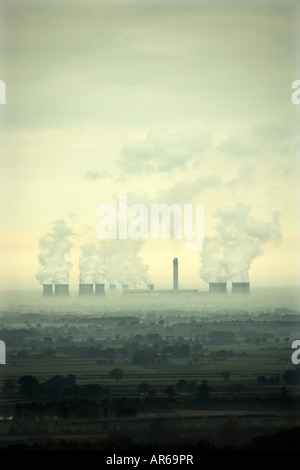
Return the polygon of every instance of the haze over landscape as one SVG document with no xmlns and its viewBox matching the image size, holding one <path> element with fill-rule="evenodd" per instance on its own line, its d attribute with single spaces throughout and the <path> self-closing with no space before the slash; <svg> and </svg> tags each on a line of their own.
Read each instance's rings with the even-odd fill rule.
<svg viewBox="0 0 300 470">
<path fill-rule="evenodd" d="M 119 194 L 127 195 L 129 203 L 204 204 L 204 248 L 197 252 L 185 250 L 185 240 L 155 240 L 131 241 L 132 260 L 139 258 L 144 278 L 161 288 L 171 287 L 171 260 L 177 256 L 180 261 L 180 287 L 206 290 L 220 264 L 229 281 L 250 279 L 252 288 L 279 286 L 296 288 L 299 284 L 299 166 L 297 155 L 299 148 L 299 108 L 291 103 L 291 84 L 299 71 L 297 64 L 299 19 L 297 2 L 261 2 L 259 6 L 247 6 L 242 2 L 189 2 L 73 2 L 71 9 L 69 2 L 13 2 L 2 6 L 1 75 L 7 86 L 7 105 L 1 106 L 2 140 L 1 173 L 1 290 L 35 290 L 40 293 L 46 259 L 39 244 L 53 229 L 58 220 L 67 227 L 69 244 L 60 274 L 65 270 L 72 290 L 77 291 L 83 259 L 94 244 L 96 251 L 103 248 L 96 235 L 96 210 L 99 204 L 108 203 L 116 205 Z M 123 259 L 128 271 L 136 269 Z"/>
<path fill-rule="evenodd" d="M 299 279 L 300 271 L 299 106 L 292 101 L 292 83 L 299 79 L 300 13 L 299 0 L 87 0 L 14 0 L 0 4 L 0 84 L 6 83 L 6 104 L 0 104 L 0 225 L 0 450 L 98 450 L 97 462 L 107 464 L 112 455 L 127 451 L 136 458 L 147 451 L 168 454 L 168 463 L 180 454 L 193 456 L 195 465 L 203 465 L 203 450 L 273 450 L 300 450 L 300 398 Z"/>
</svg>

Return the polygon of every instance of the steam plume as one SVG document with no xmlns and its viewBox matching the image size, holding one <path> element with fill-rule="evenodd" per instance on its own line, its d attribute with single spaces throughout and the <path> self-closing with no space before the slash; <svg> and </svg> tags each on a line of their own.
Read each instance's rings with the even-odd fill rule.
<svg viewBox="0 0 300 470">
<path fill-rule="evenodd" d="M 202 267 L 201 265 L 200 275 L 203 280 L 207 282 L 225 282 L 229 280 L 233 282 L 248 282 L 249 278 L 249 269 L 254 259 L 262 253 L 264 244 L 271 242 L 279 242 L 281 239 L 279 219 L 279 215 L 276 211 L 272 215 L 272 222 L 269 223 L 256 220 L 250 215 L 251 207 L 240 203 L 235 206 L 227 206 L 221 209 L 218 209 L 215 215 L 220 219 L 216 227 L 217 233 L 216 237 L 205 240 L 204 246 L 201 255 Z"/>
<path fill-rule="evenodd" d="M 140 250 L 142 242 L 134 240 L 103 240 L 99 245 L 89 244 L 83 246 L 81 250 L 80 263 L 80 281 L 83 283 L 102 283 L 105 279 L 110 284 L 120 283 L 123 284 L 130 284 L 135 287 L 149 283 L 148 266 L 142 262 L 141 258 L 138 254 Z"/>
<path fill-rule="evenodd" d="M 95 244 L 89 243 L 81 247 L 81 252 L 79 264 L 80 274 L 80 283 L 86 284 L 99 283 L 103 283 L 105 278 L 105 272 L 106 266 L 105 257 L 97 248 Z"/>
<path fill-rule="evenodd" d="M 42 284 L 67 284 L 69 281 L 69 273 L 72 266 L 72 263 L 65 258 L 69 253 L 73 245 L 68 238 L 73 232 L 66 224 L 64 220 L 58 220 L 53 222 L 52 223 L 52 230 L 39 240 L 40 252 L 38 258 L 40 265 L 40 271 L 37 273 L 36 278 Z"/>
</svg>

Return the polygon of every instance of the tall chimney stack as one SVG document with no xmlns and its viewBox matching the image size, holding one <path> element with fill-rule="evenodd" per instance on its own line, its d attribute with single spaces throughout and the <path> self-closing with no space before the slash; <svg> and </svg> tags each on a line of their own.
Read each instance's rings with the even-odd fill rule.
<svg viewBox="0 0 300 470">
<path fill-rule="evenodd" d="M 173 261 L 173 288 L 174 290 L 178 290 L 178 258 L 174 258 Z"/>
<path fill-rule="evenodd" d="M 69 285 L 67 284 L 55 284 L 55 290 L 54 295 L 57 297 L 69 297 Z"/>
<path fill-rule="evenodd" d="M 232 282 L 232 294 L 250 294 L 250 283 L 248 282 Z"/>
<path fill-rule="evenodd" d="M 53 295 L 53 293 L 52 284 L 43 284 L 43 290 L 42 297 L 52 297 Z"/>
<path fill-rule="evenodd" d="M 95 295 L 98 296 L 105 296 L 105 285 L 103 284 L 97 284 L 99 283 L 95 284 Z"/>
</svg>

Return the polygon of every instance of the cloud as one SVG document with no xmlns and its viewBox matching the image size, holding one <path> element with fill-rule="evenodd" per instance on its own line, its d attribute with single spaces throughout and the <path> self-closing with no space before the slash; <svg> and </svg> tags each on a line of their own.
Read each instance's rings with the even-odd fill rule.
<svg viewBox="0 0 300 470">
<path fill-rule="evenodd" d="M 253 183 L 255 175 L 255 170 L 253 165 L 247 165 L 237 170 L 236 175 L 235 177 L 231 179 L 227 184 L 226 182 L 226 186 L 229 190 L 234 191 L 242 187 L 244 191 L 244 189 L 249 187 L 251 183 Z"/>
<path fill-rule="evenodd" d="M 104 171 L 100 171 L 88 170 L 84 175 L 84 179 L 91 181 L 97 181 L 99 180 L 111 178 L 111 176 L 108 172 Z"/>
<path fill-rule="evenodd" d="M 169 189 L 160 191 L 157 196 L 157 202 L 162 202 L 170 204 L 177 203 L 190 203 L 193 199 L 201 194 L 205 190 L 212 188 L 219 188 L 221 184 L 221 178 L 217 176 L 213 175 L 207 176 L 201 176 L 192 181 L 178 181 L 171 187 Z"/>
<path fill-rule="evenodd" d="M 144 204 L 149 209 L 151 204 L 172 204 L 177 203 L 181 204 L 190 203 L 197 197 L 199 197 L 206 189 L 216 189 L 221 187 L 222 179 L 216 175 L 203 175 L 193 180 L 189 177 L 183 178 L 183 180 L 178 180 L 167 188 L 161 189 L 150 195 L 144 191 L 132 192 L 126 192 L 128 206 L 129 205 L 137 203 Z M 119 200 L 119 193 L 114 193 L 113 198 L 116 205 L 117 205 Z"/>
<path fill-rule="evenodd" d="M 39 242 L 40 252 L 38 258 L 40 265 L 40 269 L 35 278 L 40 281 L 41 284 L 64 283 L 68 283 L 69 279 L 69 275 L 72 264 L 67 258 L 73 245 L 69 239 L 73 232 L 66 224 L 64 220 L 57 220 L 52 223 L 52 229 L 45 236 L 41 237 Z"/>
<path fill-rule="evenodd" d="M 136 139 L 125 143 L 122 148 L 119 163 L 124 170 L 131 173 L 142 173 L 155 171 L 159 171 L 163 172 L 175 169 L 185 169 L 189 163 L 198 162 L 204 158 L 205 154 L 211 146 L 212 137 L 212 133 L 207 131 L 202 123 L 198 122 L 193 123 L 175 128 L 165 128 L 150 130 L 144 138 L 140 139 Z"/>
<path fill-rule="evenodd" d="M 249 124 L 243 128 L 237 127 L 217 143 L 213 142 L 216 129 L 209 129 L 201 122 L 197 121 L 178 126 L 169 127 L 149 130 L 144 137 L 128 141 L 123 145 L 118 163 L 125 172 L 133 175 L 158 172 L 169 172 L 175 170 L 184 171 L 199 165 L 216 162 L 225 157 L 232 162 L 246 161 L 249 168 L 254 161 L 258 161 L 262 156 L 278 160 L 285 156 L 284 166 L 289 158 L 294 158 L 300 140 L 295 131 L 295 127 L 289 118 L 280 120 L 273 118 L 264 120 L 253 125 Z M 246 181 L 248 178 L 246 170 L 236 175 Z M 236 180 L 231 182 L 233 187 L 239 182 Z"/>
<path fill-rule="evenodd" d="M 94 244 L 88 243 L 81 247 L 80 259 L 79 261 L 80 279 L 80 283 L 86 284 L 97 283 L 103 283 L 105 278 L 105 273 L 106 269 L 105 263 L 105 259 L 104 255 L 100 252 L 98 247 Z"/>
<path fill-rule="evenodd" d="M 81 248 L 81 252 L 79 265 L 80 271 L 80 282 L 85 283 L 103 283 L 105 279 L 110 284 L 117 282 L 121 284 L 128 284 L 132 287 L 146 286 L 150 281 L 148 274 L 148 266 L 143 262 L 139 253 L 144 242 L 141 240 L 113 240 L 102 240 L 97 244 L 88 243 Z"/>
<path fill-rule="evenodd" d="M 220 152 L 229 157 L 242 158 L 260 158 L 263 154 L 272 152 L 272 157 L 282 158 L 283 155 L 294 155 L 300 142 L 300 139 L 296 132 L 294 124 L 287 119 L 281 121 L 273 119 L 269 119 L 255 125 L 231 134 L 221 141 L 217 148 Z"/>
<path fill-rule="evenodd" d="M 254 219 L 251 215 L 251 206 L 239 203 L 234 206 L 227 206 L 218 209 L 215 215 L 218 217 L 219 221 L 216 227 L 216 237 L 206 238 L 203 249 L 200 255 L 201 261 L 200 277 L 207 282 L 225 282 L 229 280 L 233 282 L 246 282 L 249 280 L 248 273 L 253 260 L 263 252 L 263 247 L 267 242 L 279 243 L 281 240 L 281 232 L 278 212 L 272 213 L 272 222 L 265 222 Z"/>
</svg>

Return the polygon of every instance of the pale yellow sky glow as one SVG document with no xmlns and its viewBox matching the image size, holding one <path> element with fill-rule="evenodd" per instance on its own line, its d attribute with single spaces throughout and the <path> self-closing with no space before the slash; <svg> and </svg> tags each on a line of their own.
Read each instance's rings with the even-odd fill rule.
<svg viewBox="0 0 300 470">
<path fill-rule="evenodd" d="M 299 285 L 300 236 L 299 225 L 299 122 L 300 106 L 291 103 L 292 81 L 300 79 L 299 58 L 299 9 L 296 1 L 255 2 L 233 1 L 172 1 L 161 2 L 127 0 L 120 2 L 94 1 L 13 2 L 1 4 L 1 77 L 7 88 L 7 104 L 0 105 L 1 135 L 1 240 L 1 289 L 41 289 L 36 276 L 39 269 L 39 239 L 48 233 L 54 220 L 64 220 L 73 233 L 70 239 L 73 245 L 68 258 L 73 265 L 70 271 L 70 287 L 78 286 L 80 249 L 86 243 L 99 243 L 96 234 L 98 204 L 115 202 L 118 195 L 127 195 L 131 203 L 205 204 L 205 243 L 218 238 L 216 211 L 239 204 L 250 207 L 250 222 L 240 219 L 236 223 L 243 233 L 238 236 L 239 253 L 228 251 L 236 273 L 238 263 L 246 263 L 243 247 L 253 235 L 259 247 L 252 246 L 249 278 L 253 286 Z M 174 255 L 180 259 L 180 287 L 207 289 L 207 284 L 200 276 L 201 252 L 185 251 L 185 241 L 149 240 L 142 244 L 139 255 L 149 267 L 149 276 L 156 287 L 172 287 L 171 265 Z M 279 213 L 281 240 L 269 231 L 273 213 Z M 222 251 L 227 243 L 224 238 L 220 245 Z M 229 220 L 227 211 L 222 224 Z"/>
</svg>

